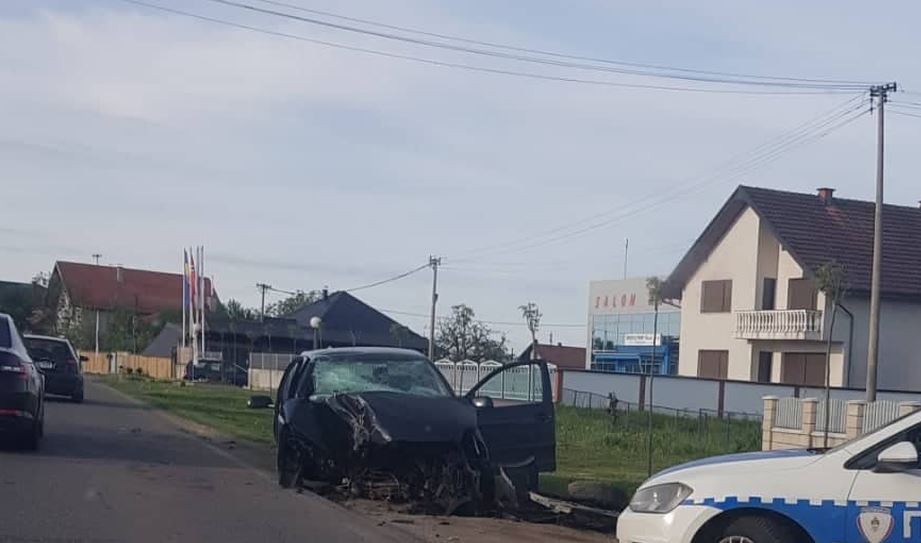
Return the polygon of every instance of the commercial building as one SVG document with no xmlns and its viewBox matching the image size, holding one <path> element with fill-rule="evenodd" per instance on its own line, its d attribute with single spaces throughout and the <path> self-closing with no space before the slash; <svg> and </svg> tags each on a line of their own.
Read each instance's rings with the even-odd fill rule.
<svg viewBox="0 0 921 543">
<path fill-rule="evenodd" d="M 866 378 L 869 302 L 874 216 L 874 203 L 835 197 L 833 189 L 821 188 L 816 195 L 739 186 L 670 275 L 668 295 L 681 300 L 681 331 L 678 375 L 816 386 L 824 385 L 826 372 L 826 341 L 830 334 L 831 304 L 817 287 L 815 273 L 822 265 L 835 262 L 845 267 L 848 288 L 831 337 L 830 385 L 862 388 Z M 883 209 L 882 300 L 880 327 L 878 384 L 881 389 L 921 391 L 921 208 L 887 205 Z"/>
<path fill-rule="evenodd" d="M 650 373 L 650 364 L 654 373 L 662 375 L 673 374 L 677 371 L 678 338 L 681 326 L 681 313 L 679 308 L 666 304 L 660 304 L 657 324 L 654 305 L 650 304 L 646 278 L 632 278 L 621 280 L 603 280 L 590 282 L 588 306 L 588 333 L 585 365 L 586 369 L 624 373 Z M 657 347 L 654 361 L 652 345 L 655 341 Z"/>
</svg>

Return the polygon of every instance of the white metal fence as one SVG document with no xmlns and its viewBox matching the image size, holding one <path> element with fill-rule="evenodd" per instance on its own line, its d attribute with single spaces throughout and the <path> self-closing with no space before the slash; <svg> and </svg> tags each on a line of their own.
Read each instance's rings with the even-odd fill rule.
<svg viewBox="0 0 921 543">
<path fill-rule="evenodd" d="M 275 353 L 253 352 L 249 356 L 249 368 L 253 369 L 268 370 L 277 370 L 284 371 L 296 355 L 288 353 Z"/>
<path fill-rule="evenodd" d="M 899 403 L 891 401 L 876 401 L 866 405 L 863 422 L 863 433 L 867 433 L 888 423 L 895 419 L 899 416 Z"/>
<path fill-rule="evenodd" d="M 780 428 L 795 429 L 800 429 L 802 426 L 802 404 L 799 398 L 782 398 L 778 400 L 777 411 L 775 418 L 775 426 Z"/>
<path fill-rule="evenodd" d="M 481 390 L 483 395 L 498 399 L 505 399 L 529 401 L 542 397 L 540 373 L 532 364 L 509 369 L 485 383 Z M 457 394 L 462 395 L 467 393 L 478 383 L 495 370 L 502 367 L 500 363 L 493 361 L 486 361 L 479 363 L 468 360 L 458 362 L 442 359 L 435 363 Z M 557 369 L 555 365 L 548 364 L 551 376 L 551 393 L 553 398 L 557 399 L 556 388 L 556 375 Z"/>
<path fill-rule="evenodd" d="M 828 431 L 832 433 L 845 433 L 846 429 L 846 401 L 837 399 L 830 399 L 830 408 L 828 414 Z M 816 430 L 824 432 L 825 430 L 826 411 L 827 407 L 824 399 L 818 402 L 817 411 Z"/>
</svg>

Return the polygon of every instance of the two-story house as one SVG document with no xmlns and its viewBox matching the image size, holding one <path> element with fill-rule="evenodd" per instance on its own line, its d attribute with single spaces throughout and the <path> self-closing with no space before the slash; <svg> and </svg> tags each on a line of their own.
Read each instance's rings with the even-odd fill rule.
<svg viewBox="0 0 921 543">
<path fill-rule="evenodd" d="M 875 205 L 871 202 L 836 198 L 833 189 L 821 188 L 816 195 L 739 186 L 669 276 L 669 297 L 680 298 L 682 327 L 678 374 L 688 376 L 821 386 L 825 383 L 826 343 L 830 319 L 830 305 L 816 286 L 814 271 L 832 260 L 845 267 L 849 288 L 839 311 L 832 339 L 830 381 L 833 386 L 863 387 L 866 379 L 870 279 Z M 884 205 L 879 358 L 879 388 L 921 390 L 921 208 Z"/>
</svg>

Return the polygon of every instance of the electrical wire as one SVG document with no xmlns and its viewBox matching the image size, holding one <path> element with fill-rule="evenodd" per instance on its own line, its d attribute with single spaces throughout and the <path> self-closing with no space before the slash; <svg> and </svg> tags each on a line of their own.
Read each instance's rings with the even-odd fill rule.
<svg viewBox="0 0 921 543">
<path fill-rule="evenodd" d="M 526 322 L 508 321 L 500 321 L 480 319 L 474 318 L 478 322 L 501 326 L 528 326 Z M 587 324 L 571 323 L 547 323 L 541 322 L 541 327 L 556 328 L 585 328 Z M 431 318 L 428 314 L 381 308 L 380 311 L 397 315 L 410 316 L 424 318 Z M 436 320 L 442 322 L 450 319 L 452 317 L 444 316 L 440 316 L 436 315 Z"/>
<path fill-rule="evenodd" d="M 250 4 L 233 0 L 204 0 L 210 2 L 253 12 L 343 31 L 421 46 L 508 60 L 559 67 L 649 77 L 654 77 L 696 82 L 800 89 L 853 91 L 867 88 L 867 83 L 821 83 L 741 79 L 711 76 L 671 74 L 652 72 L 648 69 L 622 68 L 589 64 L 564 60 L 553 60 L 514 53 L 507 53 L 439 42 L 357 27 L 260 7 Z"/>
<path fill-rule="evenodd" d="M 258 27 L 151 3 L 140 0 L 119 0 L 119 1 L 151 9 L 221 25 L 278 37 L 286 38 L 328 47 L 373 55 L 387 58 L 403 60 L 435 66 L 489 74 L 516 77 L 528 79 L 618 88 L 717 94 L 752 95 L 770 96 L 841 94 L 852 91 L 843 89 L 803 90 L 754 90 L 705 88 L 632 83 L 551 75 L 534 72 L 502 69 L 470 64 L 458 63 L 344 44 Z"/>
<path fill-rule="evenodd" d="M 402 279 L 429 267 L 431 266 L 427 263 L 403 273 L 381 280 L 371 283 L 350 288 L 343 290 L 346 292 L 353 292 L 368 289 L 392 282 Z"/>
<path fill-rule="evenodd" d="M 427 31 L 369 20 L 306 7 L 291 3 L 274 0 L 256 0 L 262 3 L 352 22 L 425 36 L 500 49 L 529 53 L 565 59 L 584 61 L 622 66 L 727 77 L 817 83 L 860 85 L 864 87 L 871 87 L 874 83 L 866 81 L 803 78 L 779 76 L 773 76 L 694 69 L 670 66 L 632 62 L 595 57 L 575 55 L 539 49 L 529 48 Z"/>
<path fill-rule="evenodd" d="M 917 114 L 904 112 L 900 111 L 889 111 L 892 113 L 898 115 L 910 117 L 913 117 L 921 119 L 921 114 Z"/>
<path fill-rule="evenodd" d="M 771 160 L 794 145 L 802 142 L 839 119 L 863 107 L 867 97 L 863 94 L 855 96 L 825 113 L 779 136 L 772 138 L 750 150 L 739 154 L 727 161 L 713 173 L 699 178 L 699 182 L 692 184 L 692 188 L 702 188 L 732 173 L 732 179 Z M 645 202 L 653 203 L 663 200 L 661 191 L 646 196 L 640 199 L 594 215 L 590 217 L 533 235 L 499 244 L 494 244 L 469 251 L 452 258 L 452 262 L 468 262 L 486 254 L 493 254 L 500 250 L 505 250 L 561 232 L 567 232 L 558 236 L 552 236 L 549 241 L 553 241 L 592 230 L 623 218 L 634 214 L 630 209 Z M 615 215 L 614 219 L 597 222 L 597 220 Z M 676 189 L 682 196 L 689 191 L 685 189 Z M 541 243 L 527 247 L 537 246 Z M 861 101 L 854 105 L 857 100 Z"/>
</svg>

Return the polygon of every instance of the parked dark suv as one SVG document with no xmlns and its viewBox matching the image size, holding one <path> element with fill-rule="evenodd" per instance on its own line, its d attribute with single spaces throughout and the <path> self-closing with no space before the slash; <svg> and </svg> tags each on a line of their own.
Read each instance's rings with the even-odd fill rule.
<svg viewBox="0 0 921 543">
<path fill-rule="evenodd" d="M 79 357 L 67 339 L 54 337 L 33 335 L 24 335 L 24 342 L 31 357 L 38 369 L 45 376 L 45 391 L 50 394 L 69 396 L 71 400 L 78 403 L 84 401 L 84 381 L 81 362 L 86 361 L 86 357 Z"/>
<path fill-rule="evenodd" d="M 8 315 L 0 313 L 0 439 L 4 440 L 10 437 L 21 439 L 29 449 L 36 449 L 43 434 L 44 412 L 44 381 L 42 375 L 35 366 L 13 321 Z"/>
</svg>

